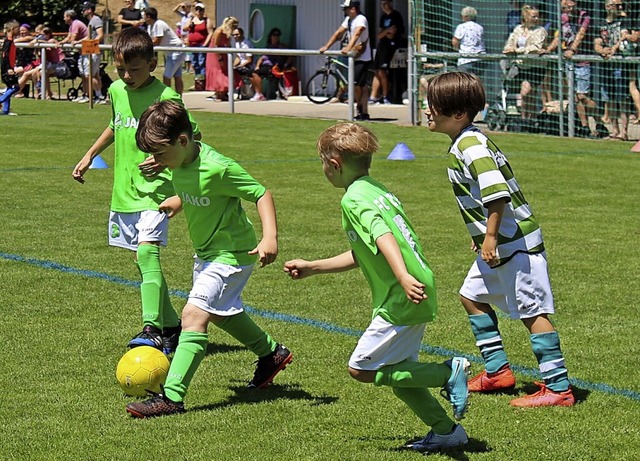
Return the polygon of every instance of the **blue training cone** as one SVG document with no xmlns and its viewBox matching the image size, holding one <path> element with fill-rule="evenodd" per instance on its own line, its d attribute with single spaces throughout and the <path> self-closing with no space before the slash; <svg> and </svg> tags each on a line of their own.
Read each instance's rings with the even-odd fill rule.
<svg viewBox="0 0 640 461">
<path fill-rule="evenodd" d="M 388 156 L 386 160 L 414 160 L 416 157 L 406 144 L 399 142 L 394 148 Z"/>
<path fill-rule="evenodd" d="M 109 168 L 106 162 L 102 159 L 100 155 L 97 155 L 92 161 L 92 162 L 89 168 L 92 169 L 105 169 Z"/>
</svg>

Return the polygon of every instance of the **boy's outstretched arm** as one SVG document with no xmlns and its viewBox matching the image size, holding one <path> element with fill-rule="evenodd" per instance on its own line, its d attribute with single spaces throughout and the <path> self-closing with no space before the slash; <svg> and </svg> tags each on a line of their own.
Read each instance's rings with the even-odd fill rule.
<svg viewBox="0 0 640 461">
<path fill-rule="evenodd" d="M 182 210 L 182 203 L 181 198 L 177 195 L 168 198 L 159 204 L 159 211 L 166 213 L 169 218 L 172 218 Z"/>
<path fill-rule="evenodd" d="M 262 225 L 262 238 L 255 249 L 249 252 L 249 254 L 259 254 L 260 267 L 263 267 L 274 262 L 276 260 L 278 252 L 277 231 L 277 224 L 275 206 L 272 195 L 268 189 L 264 194 L 256 203 L 257 209 Z"/>
<path fill-rule="evenodd" d="M 378 248 L 389 264 L 396 278 L 404 290 L 409 300 L 416 304 L 427 298 L 425 291 L 425 285 L 410 274 L 407 270 L 402 255 L 401 251 L 395 238 L 392 233 L 388 232 L 377 239 L 376 244 Z"/>
<path fill-rule="evenodd" d="M 326 273 L 332 273 L 350 270 L 359 266 L 355 259 L 351 250 L 330 258 L 319 260 L 309 261 L 298 259 L 287 261 L 284 266 L 284 271 L 294 279 L 301 279 L 311 275 Z"/>
<path fill-rule="evenodd" d="M 496 251 L 498 240 L 498 235 L 506 201 L 504 198 L 492 201 L 487 206 L 488 211 L 487 216 L 487 228 L 480 255 L 483 260 L 491 267 L 495 266 L 499 261 Z"/>
<path fill-rule="evenodd" d="M 83 184 L 85 181 L 83 176 L 89 168 L 94 158 L 102 152 L 113 143 L 114 137 L 114 131 L 109 127 L 107 127 L 86 153 L 75 167 L 72 173 L 73 179 Z"/>
</svg>

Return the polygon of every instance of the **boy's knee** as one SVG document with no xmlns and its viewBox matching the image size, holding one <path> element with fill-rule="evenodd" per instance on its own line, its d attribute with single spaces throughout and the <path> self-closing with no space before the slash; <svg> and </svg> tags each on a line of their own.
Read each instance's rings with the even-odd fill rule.
<svg viewBox="0 0 640 461">
<path fill-rule="evenodd" d="M 349 367 L 348 370 L 351 377 L 356 380 L 360 382 L 367 383 L 373 383 L 375 379 L 376 372 L 374 371 L 360 370 Z"/>
</svg>

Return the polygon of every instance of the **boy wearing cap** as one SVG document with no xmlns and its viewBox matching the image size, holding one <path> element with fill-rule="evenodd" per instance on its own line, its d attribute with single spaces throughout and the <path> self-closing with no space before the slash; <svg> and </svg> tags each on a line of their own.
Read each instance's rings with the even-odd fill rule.
<svg viewBox="0 0 640 461">
<path fill-rule="evenodd" d="M 106 99 L 101 90 L 102 84 L 99 77 L 100 69 L 101 54 L 81 55 L 79 62 L 79 70 L 83 80 L 82 85 L 84 94 L 74 102 L 85 103 L 89 102 L 89 80 L 91 77 L 95 96 L 95 103 L 100 104 L 106 104 Z M 81 7 L 83 12 L 83 16 L 88 19 L 88 25 L 89 35 L 74 43 L 80 43 L 85 40 L 98 40 L 99 45 L 102 41 L 104 36 L 103 23 L 102 19 L 95 14 L 95 5 L 89 2 L 84 2 Z M 90 59 L 92 68 L 90 73 Z"/>
<path fill-rule="evenodd" d="M 369 40 L 369 28 L 367 18 L 360 12 L 360 1 L 348 0 L 343 0 L 340 5 L 345 15 L 345 19 L 340 26 L 329 39 L 326 44 L 319 49 L 320 53 L 327 51 L 335 42 L 340 40 L 346 33 L 349 40 L 346 46 L 342 48 L 341 52 L 346 55 L 352 51 L 356 52 L 354 72 L 355 86 L 355 99 L 358 113 L 355 119 L 361 121 L 365 121 L 370 119 L 368 111 L 369 89 L 369 70 L 371 66 L 372 57 Z"/>
</svg>

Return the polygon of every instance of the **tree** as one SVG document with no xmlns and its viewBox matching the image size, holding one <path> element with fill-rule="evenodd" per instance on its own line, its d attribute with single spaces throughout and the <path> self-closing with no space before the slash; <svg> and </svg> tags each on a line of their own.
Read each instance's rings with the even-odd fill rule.
<svg viewBox="0 0 640 461">
<path fill-rule="evenodd" d="M 63 15 L 66 10 L 73 9 L 78 12 L 79 17 L 81 17 L 81 11 L 79 11 L 79 6 L 82 2 L 78 0 L 0 0 L 1 7 L 0 10 L 0 24 L 3 24 L 12 19 L 34 26 L 38 24 L 43 24 L 49 26 L 55 32 L 65 32 L 69 29 L 64 22 Z"/>
</svg>

